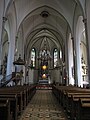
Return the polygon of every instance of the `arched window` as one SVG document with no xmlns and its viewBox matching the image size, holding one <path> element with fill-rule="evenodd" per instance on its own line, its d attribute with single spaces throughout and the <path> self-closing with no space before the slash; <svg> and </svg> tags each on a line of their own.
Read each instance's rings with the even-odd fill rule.
<svg viewBox="0 0 90 120">
<path fill-rule="evenodd" d="M 58 59 L 58 51 L 55 47 L 54 52 L 54 69 L 57 65 Z"/>
<path fill-rule="evenodd" d="M 60 49 L 60 59 L 62 59 L 62 51 Z"/>
<path fill-rule="evenodd" d="M 35 48 L 32 48 L 31 53 L 31 63 L 32 67 L 35 67 L 35 59 L 36 55 Z"/>
</svg>

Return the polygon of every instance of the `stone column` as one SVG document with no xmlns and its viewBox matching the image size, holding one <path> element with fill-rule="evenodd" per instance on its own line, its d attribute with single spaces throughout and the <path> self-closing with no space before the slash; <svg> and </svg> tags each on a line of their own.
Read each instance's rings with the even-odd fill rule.
<svg viewBox="0 0 90 120">
<path fill-rule="evenodd" d="M 87 19 L 83 19 L 83 22 L 85 26 L 86 39 L 86 43 L 87 47 L 86 46 L 87 50 L 87 60 L 88 72 L 89 85 L 90 87 L 90 35 L 89 35 L 90 33 L 89 32 L 90 30 L 89 26 L 86 25 L 89 24 L 90 24 L 90 23 L 87 22 Z M 88 34 L 88 33 L 89 33 L 89 34 Z"/>
<path fill-rule="evenodd" d="M 65 47 L 65 57 L 66 69 L 66 85 L 69 85 L 69 53 L 68 44 L 66 40 Z"/>
<path fill-rule="evenodd" d="M 13 71 L 16 71 L 13 69 L 15 69 L 13 64 L 14 60 L 14 56 L 15 44 L 15 40 L 14 31 L 12 30 L 10 34 L 10 38 L 9 47 L 8 57 L 7 66 L 7 74 L 6 72 L 7 75 L 12 74 Z"/>
<path fill-rule="evenodd" d="M 75 44 L 74 37 L 70 38 L 72 39 L 73 49 L 73 63 L 74 67 L 73 65 L 74 78 L 74 83 L 76 87 L 78 84 L 77 69 L 77 62 L 76 55 Z"/>
<path fill-rule="evenodd" d="M 1 64 L 2 60 L 2 46 L 3 48 L 2 44 L 3 40 L 2 41 L 3 37 L 4 29 L 5 23 L 7 20 L 7 18 L 5 17 L 3 17 L 2 28 L 1 32 L 1 36 L 0 47 L 0 69 L 1 71 L 1 66 L 2 62 Z"/>
<path fill-rule="evenodd" d="M 3 28 L 4 24 L 3 26 L 4 22 L 3 18 L 4 14 L 4 8 L 5 10 L 4 6 L 5 2 L 4 4 L 4 0 L 0 0 L 0 71 L 1 69 L 1 63 L 2 55 L 1 57 L 2 51 L 2 40 Z"/>
</svg>

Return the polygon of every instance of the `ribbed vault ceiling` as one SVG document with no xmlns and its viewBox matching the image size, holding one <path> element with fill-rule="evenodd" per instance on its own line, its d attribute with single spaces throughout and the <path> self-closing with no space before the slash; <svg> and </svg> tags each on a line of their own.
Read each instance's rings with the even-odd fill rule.
<svg viewBox="0 0 90 120">
<path fill-rule="evenodd" d="M 26 51 L 30 51 L 33 46 L 39 50 L 43 45 L 42 46 L 44 38 L 45 39 L 47 40 L 48 48 L 51 50 L 53 46 L 59 48 L 64 46 L 66 40 L 68 29 L 71 30 L 72 30 L 73 26 L 73 21 L 75 13 L 75 10 L 78 9 L 78 14 L 80 15 L 84 15 L 84 11 L 83 10 L 85 2 L 85 0 L 81 1 L 83 0 L 10 0 L 10 1 L 5 0 L 6 3 L 9 3 L 7 9 L 7 14 L 11 11 L 13 5 L 14 7 L 16 18 L 16 27 L 17 29 L 21 28 L 23 29 L 23 33 L 25 46 Z M 41 14 L 44 10 L 45 13 L 49 15 L 44 16 Z"/>
</svg>

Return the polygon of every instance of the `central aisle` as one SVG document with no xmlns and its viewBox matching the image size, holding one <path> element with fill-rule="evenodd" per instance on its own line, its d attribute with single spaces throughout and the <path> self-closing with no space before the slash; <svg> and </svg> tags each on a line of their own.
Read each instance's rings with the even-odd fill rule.
<svg viewBox="0 0 90 120">
<path fill-rule="evenodd" d="M 50 90 L 37 90 L 36 93 L 30 102 L 23 114 L 20 119 L 21 120 L 67 120 L 64 113 L 62 109 L 58 103 L 56 99 L 52 93 L 52 91 Z"/>
</svg>

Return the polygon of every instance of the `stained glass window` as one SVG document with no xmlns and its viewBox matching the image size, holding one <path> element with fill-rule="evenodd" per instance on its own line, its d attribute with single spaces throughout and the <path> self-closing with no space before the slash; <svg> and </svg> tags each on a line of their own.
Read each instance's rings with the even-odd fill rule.
<svg viewBox="0 0 90 120">
<path fill-rule="evenodd" d="M 31 61 L 32 67 L 35 67 L 35 59 L 36 53 L 34 47 L 31 51 Z"/>
<path fill-rule="evenodd" d="M 60 59 L 62 59 L 62 51 L 60 49 Z"/>
<path fill-rule="evenodd" d="M 54 69 L 57 65 L 58 59 L 58 50 L 56 49 L 54 49 Z"/>
</svg>

